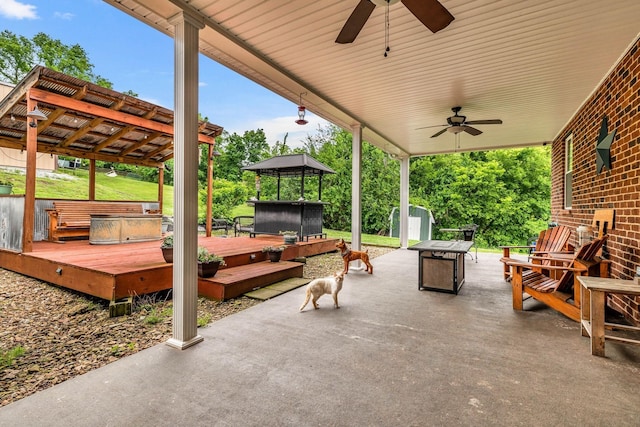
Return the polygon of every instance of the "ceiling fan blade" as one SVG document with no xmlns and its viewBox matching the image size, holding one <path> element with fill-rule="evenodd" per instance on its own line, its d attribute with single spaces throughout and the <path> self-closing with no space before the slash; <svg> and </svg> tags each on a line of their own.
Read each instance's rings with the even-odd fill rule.
<svg viewBox="0 0 640 427">
<path fill-rule="evenodd" d="M 476 125 L 495 124 L 503 124 L 502 120 L 498 119 L 491 119 L 489 120 L 480 120 L 470 121 L 466 121 L 465 124 L 472 125 Z"/>
<path fill-rule="evenodd" d="M 422 127 L 416 128 L 413 130 L 418 130 L 437 127 L 450 126 L 446 124 L 442 124 L 444 125 L 435 125 Z"/>
<path fill-rule="evenodd" d="M 438 32 L 446 27 L 455 19 L 447 9 L 437 0 L 402 0 L 402 2 L 416 17 L 421 22 L 434 33 Z"/>
<path fill-rule="evenodd" d="M 344 44 L 353 42 L 367 21 L 372 12 L 375 8 L 375 5 L 368 0 L 361 0 L 345 23 L 341 31 L 335 41 L 337 43 Z"/>
<path fill-rule="evenodd" d="M 447 131 L 447 128 L 445 128 L 432 135 L 431 138 L 432 138 L 436 137 L 442 134 Z"/>
<path fill-rule="evenodd" d="M 469 135 L 475 136 L 479 135 L 483 132 L 478 129 L 471 127 L 472 126 L 463 125 L 462 127 L 464 132 L 471 134 Z"/>
</svg>

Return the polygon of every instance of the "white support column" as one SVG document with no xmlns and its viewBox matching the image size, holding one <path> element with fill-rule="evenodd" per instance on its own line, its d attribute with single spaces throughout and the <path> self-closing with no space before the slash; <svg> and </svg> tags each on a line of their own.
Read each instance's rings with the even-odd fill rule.
<svg viewBox="0 0 640 427">
<path fill-rule="evenodd" d="M 401 248 L 406 249 L 408 246 L 408 227 L 409 205 L 409 157 L 400 158 L 400 211 L 399 215 L 400 223 L 400 244 Z"/>
<path fill-rule="evenodd" d="M 361 215 L 362 208 L 361 205 L 361 181 L 362 141 L 362 129 L 360 124 L 352 126 L 352 216 L 352 222 L 351 226 L 352 236 L 352 241 L 351 248 L 354 250 L 361 250 L 361 245 L 362 222 Z M 354 266 L 355 269 L 361 267 L 359 259 Z"/>
<path fill-rule="evenodd" d="M 174 52 L 174 99 L 174 251 L 173 274 L 173 334 L 166 344 L 179 349 L 184 349 L 204 340 L 197 333 L 197 243 L 198 177 L 198 55 L 199 29 L 204 27 L 203 21 L 186 12 L 179 12 L 168 21 L 175 26 Z"/>
</svg>

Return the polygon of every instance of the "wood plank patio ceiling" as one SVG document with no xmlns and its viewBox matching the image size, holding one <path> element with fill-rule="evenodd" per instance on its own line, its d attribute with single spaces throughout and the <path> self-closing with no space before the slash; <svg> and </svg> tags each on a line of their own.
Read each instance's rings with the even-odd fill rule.
<svg viewBox="0 0 640 427">
<path fill-rule="evenodd" d="M 440 0 L 456 19 L 443 30 L 433 35 L 400 2 L 390 7 L 390 55 L 384 58 L 384 7 L 376 7 L 354 44 L 340 45 L 333 42 L 358 0 L 287 1 L 279 0 L 103 0 L 172 37 L 174 28 L 167 20 L 183 8 L 203 17 L 206 26 L 200 33 L 200 52 L 297 104 L 303 91 L 303 102 L 310 111 L 346 129 L 357 123 L 362 123 L 365 140 L 393 154 L 418 155 L 536 145 L 552 141 L 638 35 L 637 19 L 640 14 L 640 1 L 564 0 L 560 1 L 500 0 Z M 439 128 L 418 129 L 428 126 L 443 125 L 455 105 L 463 106 L 462 114 L 470 120 L 503 119 L 503 125 L 478 126 L 483 132 L 480 136 L 444 134 L 436 138 L 430 138 Z"/>
<path fill-rule="evenodd" d="M 22 150 L 26 148 L 26 135 L 28 123 L 26 97 L 37 101 L 39 110 L 45 113 L 47 120 L 38 121 L 38 152 L 146 166 L 158 167 L 173 156 L 173 111 L 103 87 L 83 81 L 37 65 L 0 103 L 0 146 Z M 223 133 L 220 126 L 205 122 L 200 125 L 199 143 L 215 144 L 215 137 Z"/>
</svg>

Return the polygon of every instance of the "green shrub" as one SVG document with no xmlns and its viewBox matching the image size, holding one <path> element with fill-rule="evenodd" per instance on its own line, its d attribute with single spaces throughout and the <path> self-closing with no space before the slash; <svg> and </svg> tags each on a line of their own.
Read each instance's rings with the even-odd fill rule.
<svg viewBox="0 0 640 427">
<path fill-rule="evenodd" d="M 222 179 L 215 179 L 212 191 L 212 218 L 233 218 L 232 212 L 234 207 L 238 205 L 246 202 L 248 193 L 244 183 L 235 183 Z M 198 217 L 200 223 L 204 223 L 206 216 L 206 209 L 207 193 L 206 189 L 202 189 L 199 193 L 200 200 Z"/>
</svg>

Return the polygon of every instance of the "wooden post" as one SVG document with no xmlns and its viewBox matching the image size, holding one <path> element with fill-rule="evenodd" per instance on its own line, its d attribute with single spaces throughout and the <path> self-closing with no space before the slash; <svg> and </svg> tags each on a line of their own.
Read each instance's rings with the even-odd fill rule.
<svg viewBox="0 0 640 427">
<path fill-rule="evenodd" d="M 212 201 L 213 179 L 213 145 L 209 144 L 208 147 L 207 179 L 207 196 L 206 219 L 206 223 L 205 227 L 206 231 L 206 236 L 211 238 L 212 230 Z"/>
<path fill-rule="evenodd" d="M 95 159 L 90 159 L 89 168 L 89 192 L 88 199 L 94 201 L 95 199 L 96 176 L 96 166 Z"/>
<path fill-rule="evenodd" d="M 158 180 L 158 196 L 159 208 L 161 214 L 163 211 L 163 196 L 164 176 L 164 164 L 157 169 L 159 169 Z"/>
<path fill-rule="evenodd" d="M 26 169 L 25 192 L 23 224 L 22 245 L 22 252 L 32 252 L 33 248 L 33 236 L 35 208 L 36 165 L 38 128 L 29 126 L 31 119 L 27 117 L 27 137 L 26 144 L 27 154 Z M 27 96 L 27 111 L 31 111 L 37 106 L 36 102 L 32 100 L 28 91 Z"/>
<path fill-rule="evenodd" d="M 604 357 L 605 355 L 605 309 L 605 291 L 598 289 L 590 289 L 590 301 L 591 335 L 590 339 L 591 349 L 591 354 Z"/>
</svg>

